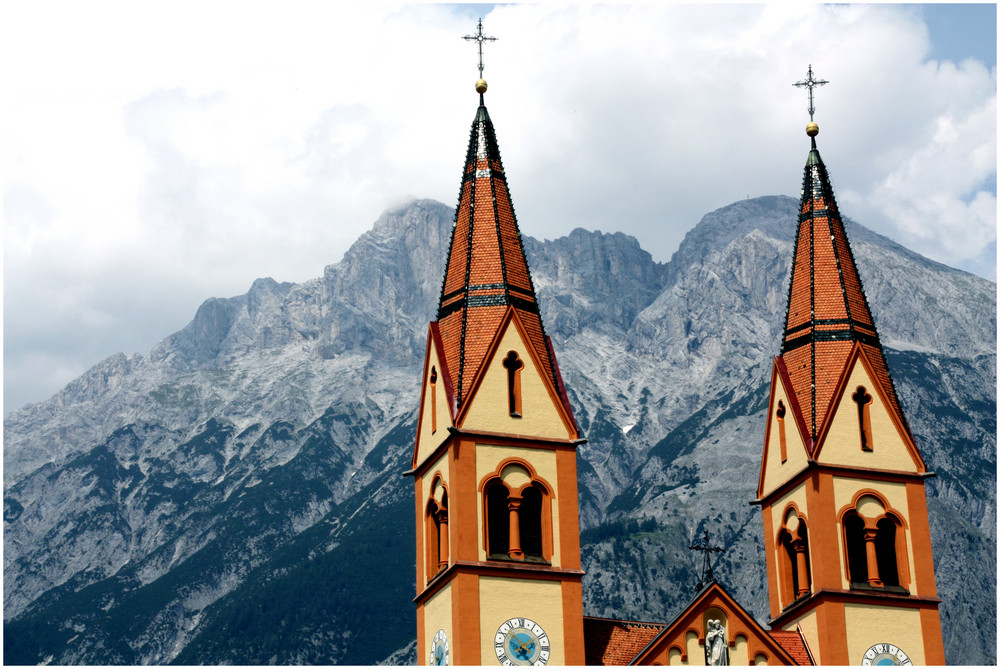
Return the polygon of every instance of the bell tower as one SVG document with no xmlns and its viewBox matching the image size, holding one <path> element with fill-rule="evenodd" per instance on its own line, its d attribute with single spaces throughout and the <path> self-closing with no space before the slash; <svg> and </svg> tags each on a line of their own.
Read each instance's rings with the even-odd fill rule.
<svg viewBox="0 0 1000 669">
<path fill-rule="evenodd" d="M 924 483 L 929 473 L 911 434 L 895 390 L 824 163 L 816 147 L 817 124 L 813 122 L 812 88 L 828 82 L 814 79 L 810 65 L 807 80 L 795 85 L 809 88 L 811 149 L 806 162 L 791 274 L 785 329 L 780 354 L 774 359 L 763 457 L 756 502 L 762 507 L 772 629 L 802 630 L 818 663 L 845 665 L 890 663 L 944 664 L 944 657 Z"/>
<path fill-rule="evenodd" d="M 545 335 L 493 127 L 483 98 L 487 87 L 482 77 L 482 45 L 486 41 L 480 20 L 477 33 L 466 38 L 478 42 L 480 53 L 479 105 L 472 126 L 436 321 L 429 326 L 415 448 L 410 472 L 415 483 L 417 641 L 419 663 L 476 665 L 497 664 L 584 664 L 576 452 L 581 440 L 549 338 Z"/>
</svg>

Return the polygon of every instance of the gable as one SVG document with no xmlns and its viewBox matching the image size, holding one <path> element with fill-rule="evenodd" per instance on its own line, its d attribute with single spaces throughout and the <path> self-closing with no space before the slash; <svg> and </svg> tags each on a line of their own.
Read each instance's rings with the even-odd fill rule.
<svg viewBox="0 0 1000 669">
<path fill-rule="evenodd" d="M 668 626 L 633 660 L 632 664 L 653 665 L 681 664 L 700 665 L 706 664 L 706 643 L 711 644 L 712 621 L 720 621 L 724 631 L 729 665 L 746 665 L 759 663 L 774 664 L 796 664 L 794 660 L 771 635 L 716 582 L 705 588 L 683 612 Z"/>
<path fill-rule="evenodd" d="M 920 473 L 927 470 L 900 416 L 896 412 L 862 348 L 856 345 L 837 388 L 826 423 L 818 436 L 815 457 L 820 463 L 865 468 Z"/>
<path fill-rule="evenodd" d="M 417 437 L 412 465 L 414 469 L 431 455 L 447 438 L 449 434 L 448 428 L 453 425 L 453 394 L 450 387 L 450 379 L 436 329 L 436 323 L 430 323 L 422 382 L 421 397 L 418 414 Z"/>
<path fill-rule="evenodd" d="M 773 368 L 762 462 L 757 494 L 759 500 L 808 466 L 809 457 L 804 423 L 795 395 L 792 390 L 781 358 L 775 358 Z"/>
<path fill-rule="evenodd" d="M 536 351 L 529 343 L 529 339 L 515 311 L 510 308 L 487 354 L 484 362 L 456 421 L 459 428 L 504 434 L 555 439 L 575 439 L 578 434 L 557 390 L 543 369 L 542 356 L 545 352 Z M 510 411 L 512 373 L 505 363 L 513 353 L 516 369 L 519 396 L 518 417 Z"/>
</svg>

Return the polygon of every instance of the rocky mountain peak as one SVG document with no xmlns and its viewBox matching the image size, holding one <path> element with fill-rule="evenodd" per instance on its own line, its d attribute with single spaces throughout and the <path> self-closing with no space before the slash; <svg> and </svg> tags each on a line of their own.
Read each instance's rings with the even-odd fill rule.
<svg viewBox="0 0 1000 669">
<path fill-rule="evenodd" d="M 207 299 L 187 326 L 142 355 L 109 357 L 47 401 L 12 412 L 5 421 L 5 660 L 18 663 L 105 664 L 375 663 L 412 643 L 413 489 L 399 476 L 410 460 L 427 323 L 435 314 L 454 213 L 447 205 L 419 199 L 387 213 L 319 278 L 293 285 L 260 278 L 243 296 Z M 655 263 L 631 236 L 578 230 L 556 240 L 523 239 L 547 332 L 551 335 L 575 413 L 589 441 L 578 450 L 586 614 L 669 620 L 684 597 L 693 565 L 685 542 L 706 526 L 726 545 L 727 587 L 762 620 L 766 609 L 758 511 L 748 506 L 759 469 L 768 373 L 782 327 L 797 203 L 790 197 L 743 200 L 704 216 L 668 263 Z M 939 475 L 927 485 L 948 658 L 951 663 L 996 663 L 995 640 L 976 620 L 996 618 L 995 571 L 962 569 L 965 564 L 996 565 L 996 287 L 993 283 L 932 263 L 859 226 L 848 226 L 849 235 L 900 397 L 925 457 Z"/>
</svg>

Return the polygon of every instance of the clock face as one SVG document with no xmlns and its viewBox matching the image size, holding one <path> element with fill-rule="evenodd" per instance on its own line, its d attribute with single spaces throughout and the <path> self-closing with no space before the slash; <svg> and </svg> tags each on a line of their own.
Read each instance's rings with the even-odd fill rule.
<svg viewBox="0 0 1000 669">
<path fill-rule="evenodd" d="M 432 666 L 444 666 L 449 664 L 449 649 L 447 635 L 443 629 L 436 633 L 432 641 L 430 649 L 430 659 L 429 664 Z"/>
<path fill-rule="evenodd" d="M 874 645 L 865 652 L 861 662 L 862 666 L 893 666 L 912 665 L 910 658 L 898 647 L 892 644 L 884 643 Z"/>
<path fill-rule="evenodd" d="M 543 628 L 532 620 L 524 618 L 513 618 L 506 621 L 498 628 L 494 642 L 495 652 L 501 664 L 507 666 L 515 665 L 519 666 L 534 665 L 539 666 L 547 664 L 550 656 L 550 642 Z"/>
</svg>

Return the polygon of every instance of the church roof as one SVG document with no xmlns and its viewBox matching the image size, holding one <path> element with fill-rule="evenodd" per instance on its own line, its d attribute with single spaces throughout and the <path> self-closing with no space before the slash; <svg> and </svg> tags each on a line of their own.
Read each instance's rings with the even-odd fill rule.
<svg viewBox="0 0 1000 669">
<path fill-rule="evenodd" d="M 584 616 L 585 661 L 588 666 L 600 666 L 627 665 L 661 632 L 666 625 L 661 623 L 644 623 Z"/>
<path fill-rule="evenodd" d="M 457 407 L 461 409 L 509 306 L 515 310 L 540 361 L 544 373 L 553 383 L 558 392 L 564 393 L 557 366 L 544 330 L 491 119 L 482 98 L 472 125 L 438 312 L 439 331 Z"/>
<path fill-rule="evenodd" d="M 813 139 L 804 172 L 800 211 L 790 279 L 788 306 L 781 355 L 810 436 L 814 441 L 828 415 L 835 390 L 855 343 L 859 343 L 874 367 L 875 374 L 888 396 L 893 409 L 905 421 L 893 384 L 825 166 Z"/>
<path fill-rule="evenodd" d="M 804 638 L 802 634 L 799 630 L 792 631 L 772 630 L 767 633 L 795 660 L 797 664 L 802 666 L 815 664 Z"/>
</svg>

